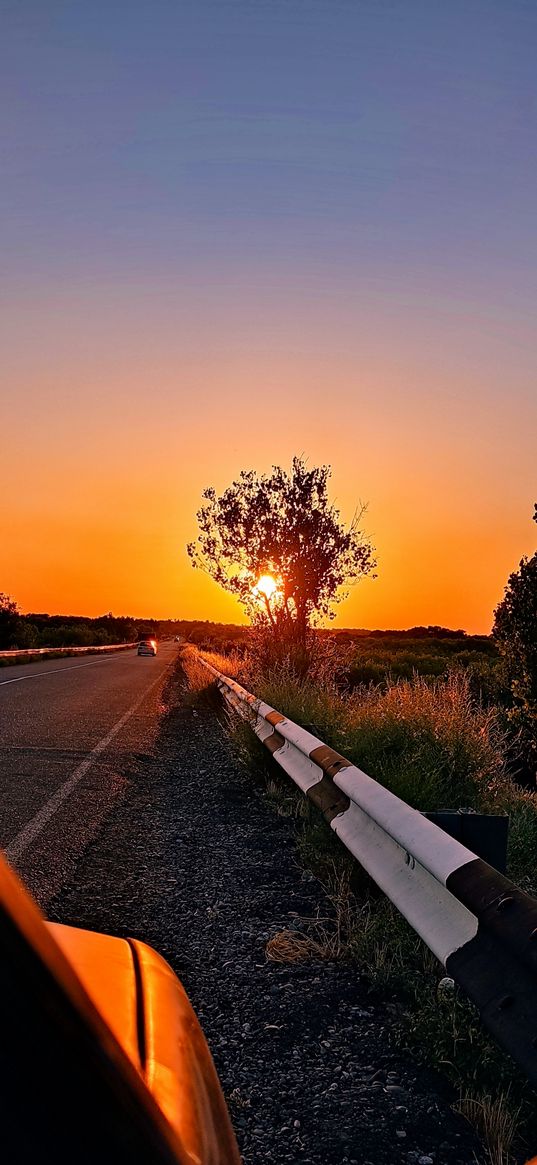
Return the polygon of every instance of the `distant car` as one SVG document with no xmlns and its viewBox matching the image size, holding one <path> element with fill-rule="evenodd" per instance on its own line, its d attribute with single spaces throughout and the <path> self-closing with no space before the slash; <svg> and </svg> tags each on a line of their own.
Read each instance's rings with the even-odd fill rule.
<svg viewBox="0 0 537 1165">
<path fill-rule="evenodd" d="M 140 641 L 137 651 L 137 655 L 149 655 L 156 656 L 157 652 L 157 644 L 156 640 L 151 638 Z"/>
</svg>

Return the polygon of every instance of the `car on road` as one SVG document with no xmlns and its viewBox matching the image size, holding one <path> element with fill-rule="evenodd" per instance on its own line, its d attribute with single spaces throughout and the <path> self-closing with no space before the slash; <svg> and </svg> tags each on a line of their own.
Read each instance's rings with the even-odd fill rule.
<svg viewBox="0 0 537 1165">
<path fill-rule="evenodd" d="M 147 638 L 140 641 L 138 645 L 137 654 L 139 655 L 147 655 L 156 656 L 157 652 L 157 641 L 153 638 Z"/>
</svg>

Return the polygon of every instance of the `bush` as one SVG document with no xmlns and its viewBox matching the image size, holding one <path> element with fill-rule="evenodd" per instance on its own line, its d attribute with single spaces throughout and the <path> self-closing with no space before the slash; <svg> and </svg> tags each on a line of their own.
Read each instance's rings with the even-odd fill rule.
<svg viewBox="0 0 537 1165">
<path fill-rule="evenodd" d="M 36 627 L 23 618 L 18 618 L 15 623 L 12 632 L 8 646 L 11 649 L 25 650 L 35 647 L 38 643 L 38 633 Z"/>
<path fill-rule="evenodd" d="M 511 699 L 509 715 L 513 727 L 523 735 L 527 753 L 531 757 L 534 774 L 537 774 L 537 553 L 530 559 L 522 558 L 518 570 L 510 575 L 503 599 L 496 609 L 493 633 L 502 655 L 507 683 Z"/>
</svg>

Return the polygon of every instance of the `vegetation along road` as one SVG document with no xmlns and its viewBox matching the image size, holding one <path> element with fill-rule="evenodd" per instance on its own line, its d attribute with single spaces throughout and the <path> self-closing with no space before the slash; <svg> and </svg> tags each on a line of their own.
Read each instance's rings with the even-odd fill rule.
<svg viewBox="0 0 537 1165">
<path fill-rule="evenodd" d="M 292 822 L 278 814 L 234 752 L 215 710 L 190 689 L 171 642 L 153 660 L 128 653 L 103 661 L 65 660 L 9 669 L 1 677 L 4 820 L 2 842 L 51 919 L 146 940 L 161 951 L 183 980 L 202 1022 L 217 1065 L 247 1165 L 269 1162 L 345 1163 L 467 1165 L 483 1159 L 469 1126 L 452 1111 L 450 1093 L 404 1049 L 395 1049 L 389 1037 L 393 1016 L 388 1003 L 374 1001 L 356 966 L 320 958 L 284 965 L 267 957 L 267 945 L 299 919 L 326 913 L 326 897 L 318 881 L 297 864 Z"/>
</svg>

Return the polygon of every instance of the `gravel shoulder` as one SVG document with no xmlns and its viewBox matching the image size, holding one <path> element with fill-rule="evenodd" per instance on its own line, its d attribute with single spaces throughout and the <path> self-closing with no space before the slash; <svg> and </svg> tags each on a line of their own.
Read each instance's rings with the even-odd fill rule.
<svg viewBox="0 0 537 1165">
<path fill-rule="evenodd" d="M 71 884 L 51 904 L 48 915 L 58 921 L 142 939 L 158 948 L 183 981 L 201 1021 L 221 1079 L 246 1165 L 302 1161 L 312 1165 L 475 1165 L 485 1158 L 467 1123 L 452 1112 L 450 1094 L 441 1081 L 389 1044 L 390 1008 L 373 1003 L 357 970 L 342 963 L 316 962 L 282 965 L 265 960 L 266 941 L 298 915 L 312 917 L 325 908 L 322 886 L 296 863 L 292 822 L 276 814 L 234 756 L 218 718 L 209 708 L 194 708 L 185 698 L 183 675 L 179 664 L 166 685 L 161 729 L 145 765 L 132 771 L 124 794 L 77 865 Z"/>
</svg>

